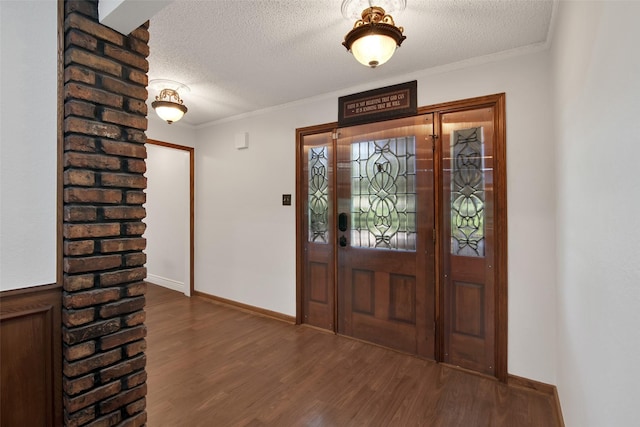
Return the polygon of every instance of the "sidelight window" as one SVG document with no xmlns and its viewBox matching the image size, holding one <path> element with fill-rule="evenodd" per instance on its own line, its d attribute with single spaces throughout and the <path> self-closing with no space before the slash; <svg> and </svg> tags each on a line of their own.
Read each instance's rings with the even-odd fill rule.
<svg viewBox="0 0 640 427">
<path fill-rule="evenodd" d="M 319 243 L 328 243 L 328 202 L 329 192 L 328 169 L 328 146 L 310 147 L 308 160 L 309 164 L 308 204 L 309 232 L 308 238 L 310 242 Z"/>
<path fill-rule="evenodd" d="M 451 140 L 452 164 L 451 194 L 451 253 L 455 255 L 478 257 L 483 257 L 485 252 L 485 190 L 483 156 L 483 127 L 476 127 L 453 131 Z"/>
</svg>

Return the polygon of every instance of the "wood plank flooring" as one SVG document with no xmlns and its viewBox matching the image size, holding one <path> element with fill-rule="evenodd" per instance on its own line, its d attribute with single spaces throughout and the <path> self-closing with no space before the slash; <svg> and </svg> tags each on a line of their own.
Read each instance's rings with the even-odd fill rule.
<svg viewBox="0 0 640 427">
<path fill-rule="evenodd" d="M 294 326 L 281 321 L 255 315 L 196 297 L 188 298 L 177 292 L 150 284 L 147 293 L 147 399 L 148 425 L 152 427 L 177 426 L 445 426 L 539 426 L 548 427 L 558 425 L 554 402 L 550 396 L 535 391 L 509 386 L 487 378 L 304 326 Z"/>
</svg>

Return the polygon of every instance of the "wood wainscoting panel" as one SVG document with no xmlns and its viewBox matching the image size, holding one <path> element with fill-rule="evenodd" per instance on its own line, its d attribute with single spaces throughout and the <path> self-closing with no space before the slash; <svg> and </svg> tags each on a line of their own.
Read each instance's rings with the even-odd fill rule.
<svg viewBox="0 0 640 427">
<path fill-rule="evenodd" d="M 41 286 L 0 293 L 0 358 L 1 362 L 0 425 L 8 427 L 15 426 L 56 426 L 62 424 L 61 367 L 61 288 L 56 285 Z"/>
</svg>

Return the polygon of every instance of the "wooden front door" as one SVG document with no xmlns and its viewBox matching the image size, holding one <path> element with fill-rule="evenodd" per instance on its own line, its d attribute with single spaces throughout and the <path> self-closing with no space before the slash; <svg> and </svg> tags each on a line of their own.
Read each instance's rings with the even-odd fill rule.
<svg viewBox="0 0 640 427">
<path fill-rule="evenodd" d="M 335 130 L 335 123 L 298 130 L 298 321 L 403 351 L 495 376 L 505 382 L 507 378 L 507 240 L 506 191 L 505 97 L 500 94 L 421 108 L 418 116 L 356 126 Z"/>
<path fill-rule="evenodd" d="M 337 133 L 337 227 L 338 333 L 350 336 L 433 359 L 435 346 L 434 307 L 434 223 L 432 114 L 340 129 Z"/>
</svg>

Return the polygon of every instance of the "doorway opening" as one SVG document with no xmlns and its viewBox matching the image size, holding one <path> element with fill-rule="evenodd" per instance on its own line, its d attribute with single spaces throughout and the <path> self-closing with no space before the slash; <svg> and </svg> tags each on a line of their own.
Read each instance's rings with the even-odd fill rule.
<svg viewBox="0 0 640 427">
<path fill-rule="evenodd" d="M 144 222 L 148 225 L 144 235 L 147 240 L 147 281 L 181 292 L 187 296 L 192 296 L 194 289 L 194 148 L 155 140 L 148 140 L 146 145 L 147 149 L 147 170 L 146 175 L 148 179 L 146 204 L 147 214 Z"/>
</svg>

